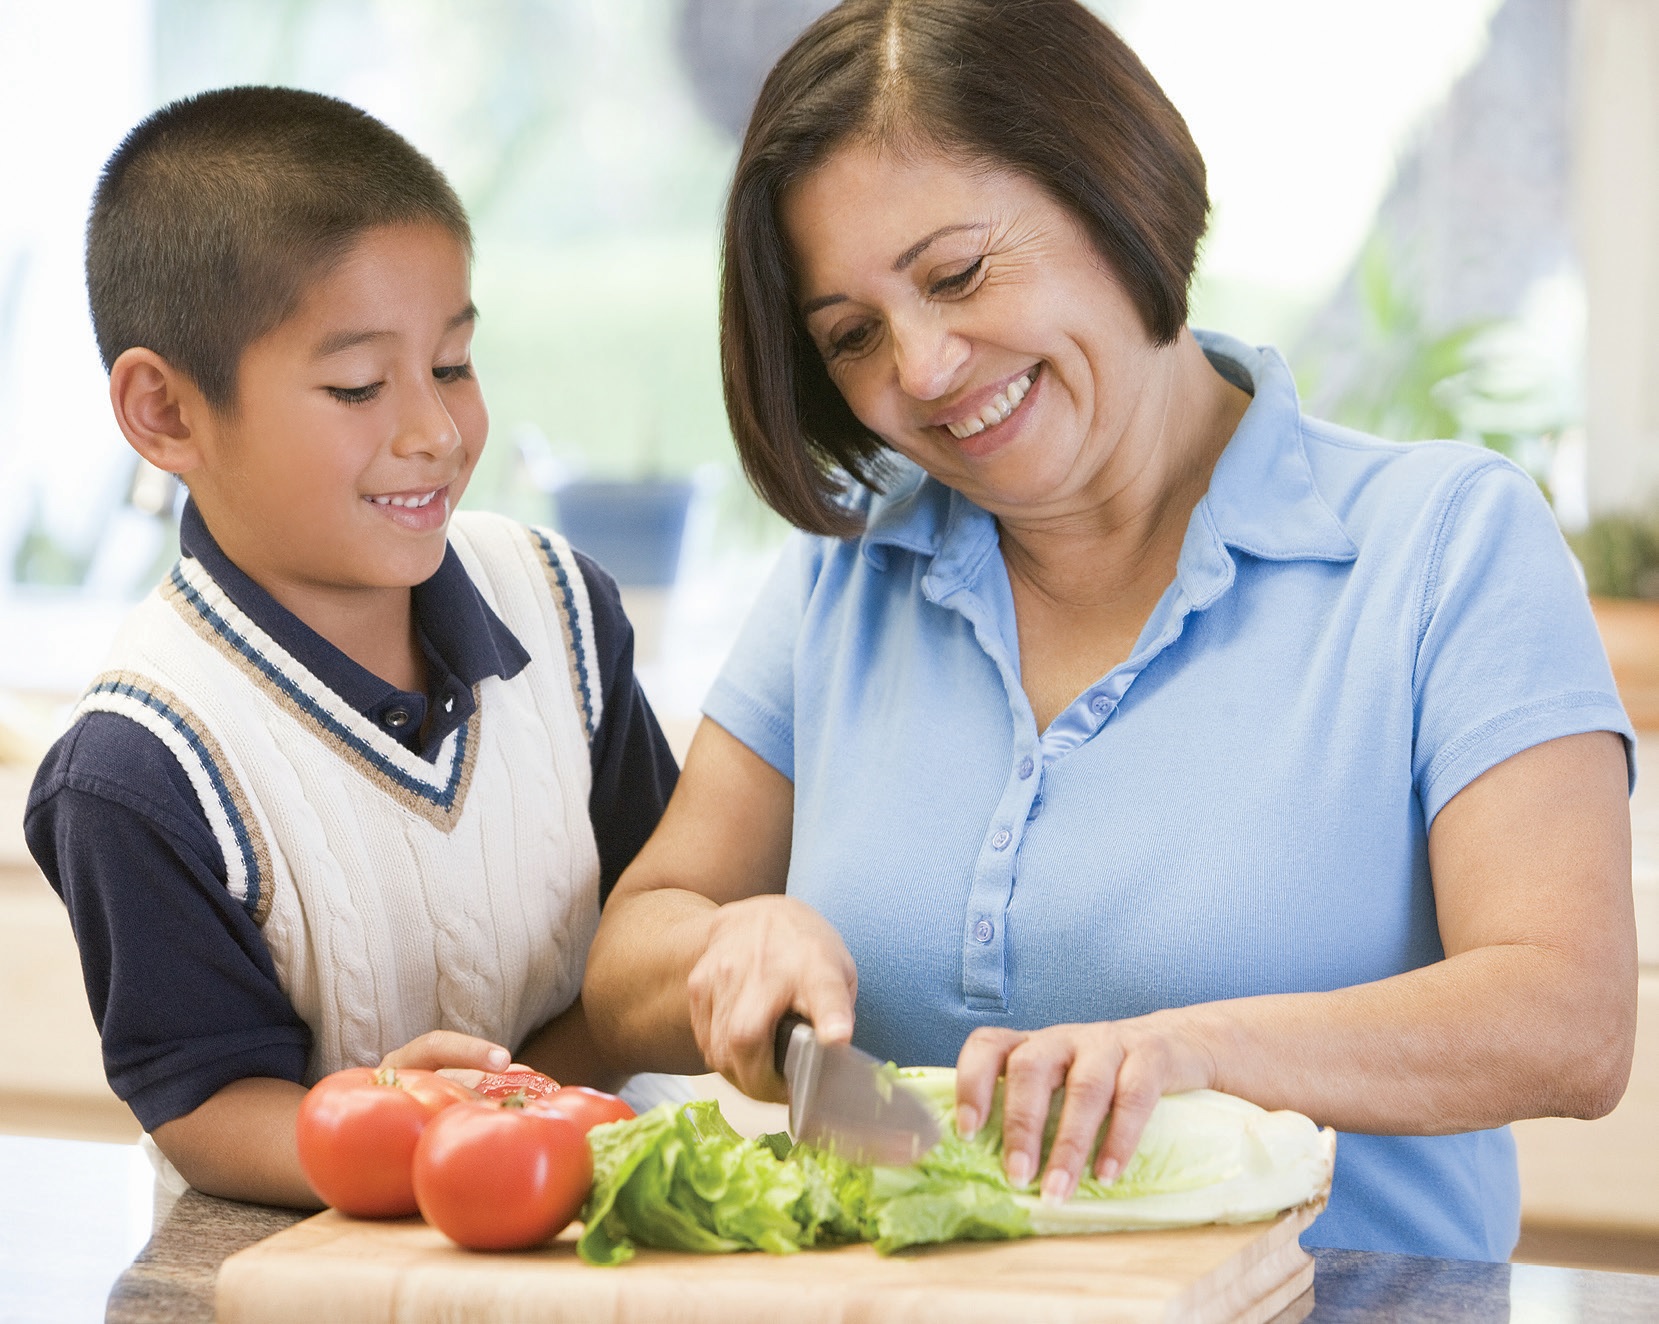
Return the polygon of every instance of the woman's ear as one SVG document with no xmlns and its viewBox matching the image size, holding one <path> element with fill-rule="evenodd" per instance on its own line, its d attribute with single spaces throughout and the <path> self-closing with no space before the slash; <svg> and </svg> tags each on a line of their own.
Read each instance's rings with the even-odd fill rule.
<svg viewBox="0 0 1659 1324">
<path fill-rule="evenodd" d="M 210 429 L 211 410 L 193 382 L 154 351 L 134 346 L 121 354 L 110 369 L 110 397 L 117 424 L 133 448 L 156 468 L 181 476 L 200 466 L 204 458 L 204 428 Z"/>
</svg>

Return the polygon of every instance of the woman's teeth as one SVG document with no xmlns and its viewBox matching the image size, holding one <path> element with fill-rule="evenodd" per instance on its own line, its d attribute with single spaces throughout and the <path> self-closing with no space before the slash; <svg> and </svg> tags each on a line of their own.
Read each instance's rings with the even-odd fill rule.
<svg viewBox="0 0 1659 1324">
<path fill-rule="evenodd" d="M 423 507 L 430 503 L 438 494 L 437 490 L 422 495 L 405 497 L 401 496 L 377 496 L 369 498 L 374 504 L 385 506 L 389 505 L 398 507 L 413 508 Z"/>
<path fill-rule="evenodd" d="M 1000 391 L 977 415 L 946 426 L 954 437 L 961 440 L 975 435 L 1006 420 L 1028 394 L 1036 374 L 1035 367 Z"/>
</svg>

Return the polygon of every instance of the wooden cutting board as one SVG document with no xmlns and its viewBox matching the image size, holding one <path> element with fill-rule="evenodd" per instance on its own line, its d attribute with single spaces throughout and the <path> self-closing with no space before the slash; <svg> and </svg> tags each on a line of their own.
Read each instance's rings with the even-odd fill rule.
<svg viewBox="0 0 1659 1324">
<path fill-rule="evenodd" d="M 418 1219 L 373 1224 L 326 1211 L 229 1258 L 220 1271 L 216 1317 L 227 1324 L 431 1324 L 582 1322 L 586 1324 L 743 1324 L 787 1320 L 791 1324 L 1008 1324 L 1015 1320 L 1090 1321 L 1262 1321 L 1302 1318 L 1311 1307 L 1314 1264 L 1296 1239 L 1321 1206 L 1290 1211 L 1270 1223 L 994 1243 L 961 1243 L 881 1257 L 865 1244 L 780 1257 L 759 1253 L 704 1255 L 644 1250 L 623 1267 L 595 1268 L 577 1260 L 573 1230 L 545 1249 L 507 1255 L 463 1251 Z"/>
</svg>

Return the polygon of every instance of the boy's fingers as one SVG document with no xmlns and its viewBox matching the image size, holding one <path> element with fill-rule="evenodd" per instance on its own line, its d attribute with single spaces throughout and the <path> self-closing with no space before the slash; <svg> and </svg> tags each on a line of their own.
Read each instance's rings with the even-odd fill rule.
<svg viewBox="0 0 1659 1324">
<path fill-rule="evenodd" d="M 481 1071 L 502 1071 L 511 1064 L 511 1053 L 504 1047 L 481 1038 L 454 1031 L 440 1030 L 426 1033 L 382 1058 L 382 1066 L 432 1070 L 447 1068 L 463 1068 Z"/>
</svg>

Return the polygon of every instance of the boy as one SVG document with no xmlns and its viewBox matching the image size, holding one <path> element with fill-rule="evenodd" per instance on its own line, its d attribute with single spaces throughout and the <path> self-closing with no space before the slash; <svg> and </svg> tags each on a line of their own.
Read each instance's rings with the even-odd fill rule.
<svg viewBox="0 0 1659 1324">
<path fill-rule="evenodd" d="M 211 1194 L 276 1203 L 315 1204 L 294 1157 L 293 1120 L 306 1084 L 348 1064 L 501 1069 L 512 1055 L 567 1082 L 605 1080 L 576 995 L 603 896 L 659 818 L 677 769 L 631 671 L 632 637 L 611 580 L 554 534 L 478 513 L 450 518 L 483 447 L 488 420 L 471 364 L 470 229 L 460 202 L 434 166 L 382 123 L 332 98 L 286 89 L 237 87 L 171 104 L 134 129 L 105 167 L 88 225 L 87 270 L 92 314 L 118 424 L 136 451 L 188 485 L 178 566 L 134 614 L 35 781 L 24 821 L 29 848 L 69 908 L 111 1084 L 187 1181 Z"/>
</svg>

